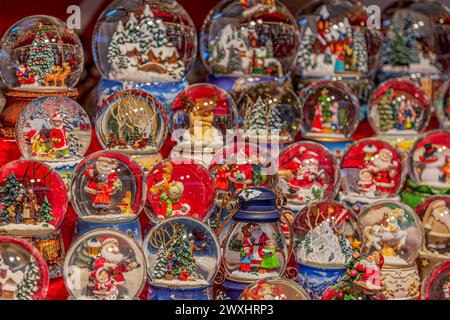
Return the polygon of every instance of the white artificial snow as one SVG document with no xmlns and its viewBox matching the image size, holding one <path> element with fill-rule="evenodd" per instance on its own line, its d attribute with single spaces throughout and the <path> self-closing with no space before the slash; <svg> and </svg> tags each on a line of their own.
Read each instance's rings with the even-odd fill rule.
<svg viewBox="0 0 450 320">
<path fill-rule="evenodd" d="M 0 227 L 0 233 L 5 233 L 9 235 L 20 236 L 43 236 L 47 235 L 51 233 L 55 230 L 55 227 L 48 223 L 41 223 L 36 225 L 32 224 L 8 224 Z"/>
<path fill-rule="evenodd" d="M 274 277 L 279 276 L 279 272 L 266 272 L 262 273 L 256 272 L 244 272 L 237 270 L 238 271 L 233 271 L 230 276 L 234 278 L 249 280 L 257 280 L 270 277 Z"/>
<path fill-rule="evenodd" d="M 83 216 L 80 218 L 84 221 L 89 222 L 102 222 L 106 223 L 111 222 L 121 222 L 132 221 L 138 215 L 134 214 L 108 214 L 106 215 L 91 215 Z"/>
</svg>

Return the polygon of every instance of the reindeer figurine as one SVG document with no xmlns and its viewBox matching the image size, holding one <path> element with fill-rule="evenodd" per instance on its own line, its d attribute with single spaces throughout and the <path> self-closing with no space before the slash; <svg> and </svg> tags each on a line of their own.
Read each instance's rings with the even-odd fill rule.
<svg viewBox="0 0 450 320">
<path fill-rule="evenodd" d="M 67 77 L 71 70 L 69 63 L 65 62 L 64 62 L 62 66 L 63 67 L 58 66 L 54 66 L 53 69 L 54 72 L 50 74 L 46 74 L 45 76 L 45 80 L 44 85 L 47 86 L 61 86 L 61 87 L 65 86 L 65 81 Z"/>
</svg>

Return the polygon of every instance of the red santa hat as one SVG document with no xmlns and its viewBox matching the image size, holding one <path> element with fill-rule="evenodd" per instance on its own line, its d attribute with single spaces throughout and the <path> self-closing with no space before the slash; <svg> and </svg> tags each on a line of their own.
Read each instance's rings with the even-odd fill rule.
<svg viewBox="0 0 450 320">
<path fill-rule="evenodd" d="M 58 121 L 63 121 L 63 119 L 62 115 L 58 112 L 54 113 L 50 119 L 51 121 L 60 120 Z"/>
<path fill-rule="evenodd" d="M 118 245 L 119 243 L 117 239 L 115 238 L 108 238 L 104 239 L 101 243 L 102 247 L 104 247 L 110 244 L 113 244 Z"/>
</svg>

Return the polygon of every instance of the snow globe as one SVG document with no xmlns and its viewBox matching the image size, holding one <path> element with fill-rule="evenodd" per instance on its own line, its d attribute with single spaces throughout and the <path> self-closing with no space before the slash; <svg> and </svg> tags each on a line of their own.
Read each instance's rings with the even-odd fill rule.
<svg viewBox="0 0 450 320">
<path fill-rule="evenodd" d="M 355 94 L 361 102 L 361 116 L 364 117 L 368 95 L 373 86 L 373 81 L 379 62 L 379 47 L 381 43 L 381 34 L 379 30 L 368 26 L 368 9 L 359 2 L 344 0 L 337 0 L 333 1 L 313 1 L 301 8 L 295 16 L 300 29 L 300 44 L 297 56 L 294 81 L 297 91 L 307 87 L 314 82 L 323 79 L 337 81 L 349 87 Z"/>
<path fill-rule="evenodd" d="M 148 186 L 147 199 L 145 210 L 151 222 L 155 223 L 159 220 L 166 219 L 175 216 L 188 216 L 204 222 L 208 219 L 212 211 L 215 199 L 214 181 L 207 169 L 200 164 L 189 160 L 187 162 L 182 159 L 169 160 L 167 159 L 154 166 L 148 176 L 147 181 Z"/>
<path fill-rule="evenodd" d="M 122 154 L 110 151 L 98 151 L 84 158 L 75 170 L 70 189 L 73 209 L 78 215 L 76 231 L 76 236 L 80 236 L 93 229 L 114 229 L 119 230 L 133 237 L 138 242 L 142 241 L 141 231 L 138 217 L 145 203 L 147 189 L 145 176 L 139 164 L 127 156 Z"/>
<path fill-rule="evenodd" d="M 75 31 L 68 28 L 64 22 L 54 17 L 42 15 L 37 15 L 25 18 L 17 22 L 6 31 L 1 40 L 0 57 L 0 69 L 5 83 L 8 89 L 4 92 L 7 99 L 7 104 L 0 116 L 0 123 L 9 129 L 3 131 L 4 135 L 12 136 L 16 120 L 22 108 L 29 102 L 44 95 L 56 95 L 74 98 L 79 94 L 75 88 L 83 70 L 84 58 L 82 45 Z"/>
<path fill-rule="evenodd" d="M 390 79 L 380 84 L 373 92 L 369 100 L 368 115 L 369 122 L 378 137 L 383 139 L 398 147 L 401 151 L 409 151 L 417 136 L 424 131 L 428 125 L 431 114 L 431 106 L 428 97 L 420 87 L 411 81 L 403 79 Z"/>
<path fill-rule="evenodd" d="M 299 285 L 295 281 L 288 279 L 280 277 L 272 277 L 270 278 L 265 278 L 255 282 L 246 288 L 244 290 L 239 299 L 240 300 L 310 300 L 309 294 Z"/>
<path fill-rule="evenodd" d="M 299 44 L 298 39 L 298 29 L 294 18 L 287 8 L 279 1 L 269 0 L 246 1 L 230 0 L 222 0 L 209 12 L 202 26 L 200 44 L 200 54 L 203 62 L 209 74 L 207 82 L 218 85 L 238 97 L 238 92 L 254 83 L 269 81 L 277 81 L 281 83 L 288 81 L 290 70 L 295 59 Z"/>
<path fill-rule="evenodd" d="M 440 125 L 441 129 L 442 128 L 450 129 L 450 80 L 447 80 L 441 87 L 437 101 L 436 108 L 436 112 Z"/>
<path fill-rule="evenodd" d="M 117 92 L 108 98 L 96 114 L 95 128 L 98 139 L 103 148 L 109 150 L 125 154 L 129 156 L 139 163 L 146 170 L 150 170 L 155 163 L 161 161 L 162 157 L 159 152 L 166 139 L 168 123 L 166 114 L 159 102 L 154 97 L 142 90 L 125 90 Z"/>
<path fill-rule="evenodd" d="M 359 123 L 359 104 L 358 100 L 349 88 L 338 82 L 326 80 L 319 80 L 302 90 L 300 94 L 303 117 L 301 123 L 302 137 L 303 139 L 315 141 L 323 145 L 333 152 L 336 158 L 340 159 L 345 149 L 352 144 L 352 136 Z"/>
<path fill-rule="evenodd" d="M 278 181 L 278 185 L 287 201 L 283 208 L 296 213 L 305 205 L 311 201 L 332 200 L 336 194 L 338 190 L 340 175 L 339 170 L 337 170 L 337 162 L 333 155 L 328 149 L 321 145 L 313 142 L 297 142 L 289 146 L 282 151 L 279 158 Z"/>
<path fill-rule="evenodd" d="M 294 141 L 300 130 L 300 123 L 302 116 L 300 103 L 295 93 L 290 89 L 276 82 L 269 82 L 259 83 L 254 85 L 244 92 L 242 94 L 238 101 L 239 118 L 239 128 L 243 130 L 244 137 L 252 142 L 267 141 L 271 144 L 286 144 Z"/>
<path fill-rule="evenodd" d="M 296 215 L 293 223 L 295 264 L 298 272 L 297 281 L 310 295 L 315 300 L 321 299 L 322 295 L 327 288 L 336 283 L 344 274 L 346 270 L 346 264 L 351 258 L 354 250 L 360 248 L 362 239 L 361 236 L 361 227 L 355 214 L 351 209 L 342 204 L 331 201 L 321 201 L 319 202 L 312 202 L 307 205 Z"/>
<path fill-rule="evenodd" d="M 17 144 L 23 159 L 30 159 L 44 162 L 58 172 L 65 183 L 67 189 L 69 189 L 71 179 L 74 169 L 81 160 L 89 147 L 91 139 L 91 126 L 89 118 L 87 114 L 79 104 L 70 98 L 62 96 L 43 96 L 32 101 L 22 110 L 16 123 L 15 134 Z"/>
<path fill-rule="evenodd" d="M 423 280 L 421 288 L 421 300 L 450 300 L 450 261 L 447 260 L 438 265 L 434 267 L 428 276 Z"/>
<path fill-rule="evenodd" d="M 1 287 L 0 298 L 3 300 L 45 300 L 47 293 L 49 284 L 48 269 L 45 261 L 37 249 L 27 242 L 16 238 L 2 236 L 0 239 L 0 279 Z"/>
<path fill-rule="evenodd" d="M 435 195 L 427 198 L 420 202 L 416 208 L 416 213 L 422 220 L 425 238 L 424 245 L 419 255 L 418 263 L 420 274 L 423 280 L 434 266 L 442 262 L 450 259 L 450 195 Z"/>
<path fill-rule="evenodd" d="M 400 201 L 399 193 L 403 185 L 406 178 L 407 166 L 407 156 L 388 143 L 379 139 L 367 138 L 358 141 L 350 147 L 344 155 L 341 164 L 341 187 L 342 191 L 339 195 L 340 200 L 353 209 L 356 213 L 360 212 L 362 207 L 368 204 L 387 199 L 391 200 Z"/>
<path fill-rule="evenodd" d="M 384 263 L 384 257 L 377 252 L 371 255 L 361 255 L 359 251 L 355 251 L 346 266 L 346 272 L 338 283 L 328 288 L 324 293 L 321 300 L 386 300 L 382 292 L 383 290 L 381 271 Z"/>
<path fill-rule="evenodd" d="M 220 88 L 210 84 L 202 83 L 189 86 L 178 94 L 173 103 L 171 113 L 171 122 L 172 138 L 176 143 L 170 155 L 171 158 L 177 158 L 181 157 L 199 162 L 208 167 L 213 157 L 218 150 L 224 146 L 227 130 L 235 129 L 238 115 L 236 106 L 232 98 L 227 92 Z"/>
<path fill-rule="evenodd" d="M 280 211 L 282 203 L 281 198 L 271 190 L 263 187 L 249 187 L 238 194 L 237 206 L 230 215 L 233 222 L 223 243 L 223 261 L 225 272 L 225 281 L 222 286 L 225 295 L 232 299 L 237 299 L 246 287 L 255 281 L 270 277 L 283 276 L 291 251 L 284 236 L 280 223 L 281 215 Z M 288 243 L 292 243 L 290 238 Z"/>
<path fill-rule="evenodd" d="M 214 233 L 207 225 L 196 219 L 189 217 L 174 217 L 161 221 L 152 228 L 145 238 L 143 248 L 146 256 L 148 268 L 148 287 L 147 300 L 212 300 L 212 288 L 213 282 L 219 270 L 221 258 L 220 247 Z"/>
<path fill-rule="evenodd" d="M 364 207 L 359 215 L 359 219 L 363 228 L 364 236 L 364 242 L 361 253 L 366 254 L 374 254 L 377 252 L 384 256 L 384 264 L 381 271 L 382 275 L 383 295 L 390 300 L 414 300 L 418 298 L 420 287 L 420 280 L 416 260 L 423 245 L 423 234 L 422 225 L 419 218 L 411 208 L 401 202 L 388 200 L 384 200 Z"/>
<path fill-rule="evenodd" d="M 103 230 L 90 231 L 79 238 L 73 243 L 67 253 L 64 263 L 63 276 L 70 300 L 129 300 L 138 298 L 144 287 L 147 271 L 144 254 L 138 244 L 126 234 L 116 230 Z"/>
<path fill-rule="evenodd" d="M 177 93 L 188 85 L 186 76 L 195 61 L 197 50 L 197 36 L 194 25 L 188 13 L 176 1 L 170 0 L 157 1 L 153 0 L 118 0 L 110 4 L 98 18 L 94 31 L 92 48 L 95 63 L 103 78 L 98 87 L 98 105 L 102 105 L 109 96 L 118 91 L 129 89 L 140 89 L 149 93 L 161 102 L 167 113 Z"/>
<path fill-rule="evenodd" d="M 450 194 L 450 131 L 441 129 L 438 129 L 427 132 L 420 137 L 411 148 L 409 159 L 409 178 L 407 181 L 407 187 L 402 193 L 402 201 L 413 208 L 421 201 L 433 195 Z"/>
</svg>

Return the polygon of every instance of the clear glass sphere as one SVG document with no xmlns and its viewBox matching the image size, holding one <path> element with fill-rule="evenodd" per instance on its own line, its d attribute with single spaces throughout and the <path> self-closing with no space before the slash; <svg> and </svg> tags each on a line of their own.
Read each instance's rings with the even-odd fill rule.
<svg viewBox="0 0 450 320">
<path fill-rule="evenodd" d="M 125 300 L 137 298 L 144 287 L 147 271 L 144 254 L 138 244 L 130 237 L 124 233 L 110 229 L 90 231 L 79 238 L 71 245 L 64 261 L 63 272 L 64 282 L 69 293 L 69 298 L 84 300 Z"/>
<path fill-rule="evenodd" d="M 1 40 L 0 61 L 0 67 L 4 82 L 11 89 L 32 90 L 37 91 L 70 89 L 75 87 L 79 80 L 84 66 L 84 57 L 82 45 L 77 34 L 66 26 L 64 22 L 54 17 L 42 15 L 37 15 L 25 18 L 17 22 L 6 31 Z"/>
<path fill-rule="evenodd" d="M 215 194 L 213 178 L 205 167 L 198 163 L 191 161 L 182 161 L 185 159 L 177 159 L 173 160 L 165 160 L 153 167 L 149 174 L 147 179 L 148 185 L 146 212 L 152 222 L 176 216 L 187 216 L 195 218 L 201 221 L 206 221 L 211 213 L 215 200 Z"/>
<path fill-rule="evenodd" d="M 274 277 L 272 278 L 268 278 L 255 282 L 243 290 L 245 291 L 240 295 L 239 300 L 309 300 L 311 299 L 308 293 L 298 284 L 294 281 L 289 279 L 278 277 Z"/>
<path fill-rule="evenodd" d="M 433 268 L 423 281 L 421 287 L 421 300 L 450 300 L 450 261 L 444 261 Z"/>
<path fill-rule="evenodd" d="M 117 92 L 108 98 L 101 108 L 97 112 L 95 125 L 97 136 L 103 148 L 129 154 L 150 154 L 157 153 L 165 141 L 167 135 L 168 123 L 167 115 L 159 102 L 152 96 L 144 91 L 131 89 Z"/>
<path fill-rule="evenodd" d="M 384 265 L 388 267 L 408 266 L 414 263 L 423 245 L 423 234 L 422 225 L 419 218 L 411 208 L 401 202 L 393 201 L 380 201 L 362 208 L 359 218 L 360 222 L 363 227 L 364 237 L 364 244 L 362 250 L 362 254 L 371 254 L 377 251 L 384 257 Z"/>
<path fill-rule="evenodd" d="M 418 139 L 417 139 L 410 152 L 409 163 L 409 177 L 416 183 L 438 188 L 450 188 L 450 131 L 444 130 L 433 130 L 424 134 Z"/>
<path fill-rule="evenodd" d="M 194 25 L 188 13 L 175 0 L 116 0 L 107 7 L 98 19 L 94 31 L 92 45 L 94 58 L 97 68 L 104 78 L 122 81 L 130 81 L 151 83 L 160 82 L 173 82 L 183 80 L 194 62 L 197 51 L 197 37 Z"/>
<path fill-rule="evenodd" d="M 28 237 L 49 235 L 56 230 L 61 223 L 68 208 L 68 199 L 65 184 L 57 172 L 52 170 L 49 166 L 44 163 L 30 160 L 15 160 L 7 164 L 0 168 L 0 205 L 1 211 L 0 228 L 0 232 L 7 235 Z"/>
<path fill-rule="evenodd" d="M 79 218 L 85 221 L 98 222 L 111 222 L 130 221 L 136 218 L 141 211 L 145 202 L 147 189 L 145 176 L 139 164 L 125 155 L 110 151 L 98 151 L 84 158 L 77 167 L 74 172 L 70 190 L 72 205 Z"/>
<path fill-rule="evenodd" d="M 164 287 L 189 288 L 197 288 L 210 286 L 215 278 L 219 268 L 221 258 L 220 253 L 220 248 L 216 237 L 212 230 L 205 224 L 195 219 L 188 217 L 174 217 L 160 222 L 153 227 L 145 238 L 143 248 L 146 256 L 148 268 L 148 276 L 152 285 Z"/>
<path fill-rule="evenodd" d="M 291 70 L 299 45 L 298 36 L 298 29 L 294 18 L 287 8 L 279 1 L 249 1 L 223 0 L 213 8 L 206 17 L 202 27 L 200 43 L 201 57 L 210 74 L 240 77 L 244 76 L 265 77 L 281 77 Z"/>
<path fill-rule="evenodd" d="M 436 114 L 438 118 L 440 125 L 440 127 L 448 129 L 450 129 L 450 80 L 447 80 L 447 81 L 443 83 L 440 89 L 437 100 L 436 110 Z"/>
<path fill-rule="evenodd" d="M 324 78 L 329 79 L 349 78 L 362 79 L 373 77 L 377 69 L 379 61 L 379 47 L 381 43 L 381 35 L 379 31 L 368 26 L 368 12 L 366 7 L 359 2 L 348 0 L 337 0 L 325 1 L 312 1 L 298 11 L 295 17 L 300 29 L 300 45 L 297 60 L 297 73 L 304 79 Z"/>
<path fill-rule="evenodd" d="M 80 160 L 86 152 L 90 144 L 91 138 L 91 126 L 89 117 L 82 107 L 75 100 L 62 96 L 45 96 L 34 100 L 28 104 L 22 110 L 16 123 L 16 141 L 23 158 L 52 162 Z"/>
<path fill-rule="evenodd" d="M 47 294 L 49 283 L 49 277 L 47 265 L 45 261 L 37 249 L 27 242 L 15 238 L 2 236 L 0 239 L 0 274 L 2 282 L 1 298 L 7 300 L 45 300 Z"/>
</svg>

